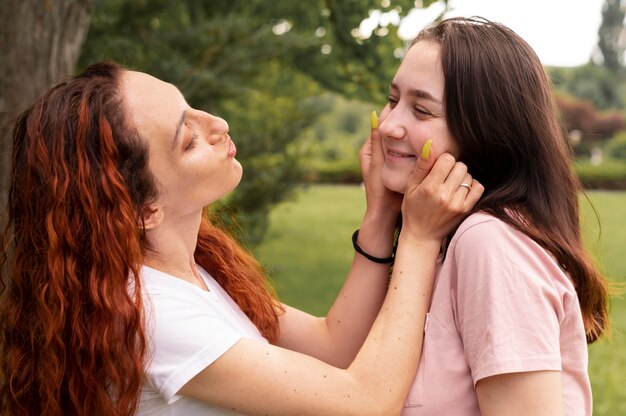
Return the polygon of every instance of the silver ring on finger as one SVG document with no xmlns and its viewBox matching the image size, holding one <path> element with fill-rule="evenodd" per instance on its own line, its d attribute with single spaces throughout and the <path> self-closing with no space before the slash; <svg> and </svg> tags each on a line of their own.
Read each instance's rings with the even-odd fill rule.
<svg viewBox="0 0 626 416">
<path fill-rule="evenodd" d="M 471 184 L 464 182 L 459 185 L 459 188 L 464 187 L 468 189 L 468 191 L 471 190 Z"/>
</svg>

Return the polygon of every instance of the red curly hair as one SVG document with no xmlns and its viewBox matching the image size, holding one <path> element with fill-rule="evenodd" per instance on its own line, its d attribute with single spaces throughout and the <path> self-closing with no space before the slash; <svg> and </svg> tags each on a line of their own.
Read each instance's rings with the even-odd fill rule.
<svg viewBox="0 0 626 416">
<path fill-rule="evenodd" d="M 142 218 L 143 209 L 158 195 L 149 169 L 147 144 L 128 125 L 124 116 L 119 81 L 123 68 L 115 63 L 105 62 L 90 66 L 81 74 L 52 88 L 18 118 L 13 133 L 12 163 L 0 282 L 0 415 L 133 415 L 138 406 L 147 351 L 139 270 L 146 247 Z M 268 339 L 274 340 L 278 333 L 278 303 L 258 263 L 225 232 L 205 218 L 199 233 L 195 260 L 213 275 Z"/>
</svg>

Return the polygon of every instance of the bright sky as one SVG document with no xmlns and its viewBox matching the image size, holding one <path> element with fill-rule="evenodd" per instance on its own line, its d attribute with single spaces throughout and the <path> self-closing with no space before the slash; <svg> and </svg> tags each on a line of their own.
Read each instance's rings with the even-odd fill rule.
<svg viewBox="0 0 626 416">
<path fill-rule="evenodd" d="M 446 17 L 476 15 L 505 24 L 512 29 L 528 42 L 538 55 L 544 65 L 551 66 L 576 66 L 584 64 L 588 61 L 597 43 L 597 33 L 601 20 L 601 10 L 605 0 L 450 0 L 449 4 L 453 10 Z M 415 9 L 402 22 L 399 33 L 402 37 L 411 38 L 422 28 L 436 17 L 443 8 L 441 4 L 436 3 L 428 9 Z"/>
</svg>

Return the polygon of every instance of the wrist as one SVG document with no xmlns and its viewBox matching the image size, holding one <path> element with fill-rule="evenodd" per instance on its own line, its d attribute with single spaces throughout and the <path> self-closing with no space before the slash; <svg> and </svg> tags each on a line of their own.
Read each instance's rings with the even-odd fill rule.
<svg viewBox="0 0 626 416">
<path fill-rule="evenodd" d="M 390 209 L 379 209 L 367 207 L 363 218 L 361 228 L 365 228 L 372 227 L 379 231 L 389 231 L 393 232 L 395 230 L 398 219 L 401 212 Z"/>
<path fill-rule="evenodd" d="M 443 241 L 441 238 L 430 237 L 426 236 L 418 236 L 408 233 L 403 228 L 398 238 L 398 249 L 418 250 L 421 252 L 438 253 L 441 249 Z"/>
<path fill-rule="evenodd" d="M 380 215 L 374 215 L 371 211 L 369 215 L 366 213 L 359 229 L 357 244 L 367 253 L 380 258 L 389 258 L 392 254 L 398 216 L 387 213 Z"/>
<path fill-rule="evenodd" d="M 372 262 L 380 264 L 392 264 L 394 261 L 394 255 L 393 251 L 389 256 L 383 257 L 379 257 L 371 254 L 366 251 L 359 245 L 358 241 L 359 233 L 359 228 L 352 234 L 352 241 L 355 252 Z"/>
</svg>

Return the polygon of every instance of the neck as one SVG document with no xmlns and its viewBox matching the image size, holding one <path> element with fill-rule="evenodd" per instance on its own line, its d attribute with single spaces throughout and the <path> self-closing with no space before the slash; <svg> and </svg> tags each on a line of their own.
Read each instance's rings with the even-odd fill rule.
<svg viewBox="0 0 626 416">
<path fill-rule="evenodd" d="M 201 219 L 202 211 L 174 220 L 168 220 L 167 214 L 159 225 L 146 231 L 146 237 L 149 247 L 144 258 L 144 264 L 166 273 L 192 282 L 197 281 L 197 274 L 194 256 Z"/>
</svg>

